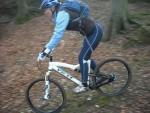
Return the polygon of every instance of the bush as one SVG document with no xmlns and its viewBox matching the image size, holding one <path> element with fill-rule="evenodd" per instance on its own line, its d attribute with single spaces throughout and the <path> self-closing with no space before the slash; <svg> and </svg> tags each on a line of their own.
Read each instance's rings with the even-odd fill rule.
<svg viewBox="0 0 150 113">
<path fill-rule="evenodd" d="M 141 43 L 146 44 L 150 44 L 150 27 L 143 27 L 145 28 L 141 27 L 138 29 L 138 38 Z"/>
<path fill-rule="evenodd" d="M 15 21 L 16 24 L 22 24 L 29 20 L 33 18 L 41 15 L 42 14 L 41 11 L 37 11 L 39 10 L 35 11 L 30 10 L 24 15 L 20 16 L 16 16 Z"/>
<path fill-rule="evenodd" d="M 150 3 L 150 0 L 129 0 L 130 3 L 141 2 L 146 2 Z"/>
<path fill-rule="evenodd" d="M 2 2 L 1 0 L 0 9 L 0 16 L 7 15 L 11 17 L 14 17 L 15 16 L 17 11 L 17 7 L 16 0 L 3 0 Z"/>
<path fill-rule="evenodd" d="M 40 0 L 1 0 L 0 9 L 0 23 L 2 23 L 6 21 L 6 20 L 3 19 L 8 18 L 8 20 L 14 20 L 15 17 L 15 22 L 18 24 L 24 23 L 25 22 L 36 16 L 40 15 L 41 14 L 39 10 L 38 9 L 40 5 Z M 23 4 L 25 3 L 25 8 Z"/>
</svg>

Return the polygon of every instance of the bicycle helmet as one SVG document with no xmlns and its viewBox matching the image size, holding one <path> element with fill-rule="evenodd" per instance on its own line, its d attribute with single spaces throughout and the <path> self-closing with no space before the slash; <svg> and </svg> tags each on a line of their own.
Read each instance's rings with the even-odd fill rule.
<svg viewBox="0 0 150 113">
<path fill-rule="evenodd" d="M 56 6 L 60 4 L 59 0 L 42 0 L 42 2 L 40 6 L 40 10 L 41 9 L 51 8 L 52 6 Z"/>
</svg>

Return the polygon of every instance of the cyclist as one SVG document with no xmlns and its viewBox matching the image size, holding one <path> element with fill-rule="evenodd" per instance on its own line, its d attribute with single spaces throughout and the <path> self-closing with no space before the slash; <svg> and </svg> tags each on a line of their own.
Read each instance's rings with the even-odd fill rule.
<svg viewBox="0 0 150 113">
<path fill-rule="evenodd" d="M 43 61 L 46 57 L 49 53 L 50 54 L 53 49 L 56 48 L 56 47 L 62 38 L 66 30 L 70 30 L 79 31 L 84 37 L 83 46 L 81 49 L 79 56 L 80 71 L 81 73 L 82 84 L 81 86 L 77 86 L 73 91 L 76 93 L 79 93 L 87 90 L 87 86 L 88 86 L 87 82 L 88 76 L 88 62 L 87 62 L 90 58 L 93 51 L 98 45 L 101 40 L 103 32 L 102 29 L 99 24 L 98 24 L 92 19 L 88 16 L 88 17 L 81 18 L 80 21 L 71 21 L 71 19 L 76 18 L 79 16 L 78 12 L 72 10 L 66 9 L 68 10 L 61 8 L 61 6 L 62 4 L 57 0 L 42 0 L 41 7 L 39 8 L 44 9 L 44 14 L 48 16 L 48 18 L 52 19 L 52 21 L 54 24 L 55 25 L 54 32 L 49 42 L 45 45 L 45 46 L 41 53 L 40 51 L 38 58 L 36 59 L 39 61 Z M 96 66 L 96 64 L 94 60 L 91 60 L 91 68 L 94 70 Z"/>
</svg>

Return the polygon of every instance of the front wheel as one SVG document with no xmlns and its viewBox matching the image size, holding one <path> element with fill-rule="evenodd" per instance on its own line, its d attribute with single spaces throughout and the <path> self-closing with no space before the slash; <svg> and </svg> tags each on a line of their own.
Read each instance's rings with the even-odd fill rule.
<svg viewBox="0 0 150 113">
<path fill-rule="evenodd" d="M 132 77 L 131 70 L 126 62 L 120 59 L 116 58 L 110 58 L 112 59 L 108 59 L 97 65 L 97 67 L 95 71 L 95 74 L 100 77 L 102 76 L 108 78 L 110 77 L 108 76 L 113 76 L 114 79 L 109 83 L 101 86 L 98 89 L 97 87 L 97 91 L 107 96 L 114 96 L 122 94 L 128 87 L 130 82 L 131 82 Z"/>
<path fill-rule="evenodd" d="M 54 80 L 50 79 L 49 80 L 50 87 L 49 92 L 49 99 L 44 99 L 45 82 L 45 79 L 43 78 L 39 79 L 38 79 L 32 82 L 28 87 L 26 91 L 26 99 L 28 104 L 33 111 L 37 113 L 56 113 L 60 112 L 62 108 L 63 108 L 66 103 L 66 95 L 64 90 L 59 84 L 59 83 Z"/>
</svg>

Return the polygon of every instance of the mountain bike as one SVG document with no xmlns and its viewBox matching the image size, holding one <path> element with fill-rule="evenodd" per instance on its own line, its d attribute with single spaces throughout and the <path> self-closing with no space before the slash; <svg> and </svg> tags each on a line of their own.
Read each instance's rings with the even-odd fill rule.
<svg viewBox="0 0 150 113">
<path fill-rule="evenodd" d="M 36 113 L 57 113 L 61 111 L 66 104 L 66 94 L 64 89 L 60 83 L 61 80 L 56 81 L 51 76 L 53 71 L 57 72 L 58 74 L 63 76 L 78 85 L 81 85 L 82 83 L 81 81 L 65 71 L 65 68 L 71 69 L 71 70 L 79 72 L 80 71 L 79 64 L 75 65 L 65 63 L 61 62 L 53 62 L 53 56 L 51 55 L 48 57 L 50 58 L 49 63 L 48 70 L 43 78 L 40 78 L 31 82 L 27 88 L 26 93 L 26 99 L 28 104 L 32 110 Z M 88 62 L 88 74 L 89 72 L 88 81 L 88 89 L 91 90 L 95 90 L 99 93 L 103 94 L 107 96 L 116 96 L 121 94 L 125 92 L 128 87 L 132 77 L 131 70 L 128 65 L 124 60 L 117 58 L 109 58 L 111 59 L 107 59 L 102 62 L 98 63 L 96 69 L 91 74 L 90 61 L 89 59 Z"/>
</svg>

